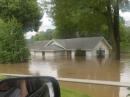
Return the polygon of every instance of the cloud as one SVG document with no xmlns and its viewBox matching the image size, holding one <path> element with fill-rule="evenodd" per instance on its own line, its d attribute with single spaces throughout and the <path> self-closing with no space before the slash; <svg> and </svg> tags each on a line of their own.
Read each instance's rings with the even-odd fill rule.
<svg viewBox="0 0 130 97">
<path fill-rule="evenodd" d="M 130 12 L 125 12 L 119 11 L 121 17 L 122 16 L 123 17 L 125 21 L 130 21 Z"/>
<path fill-rule="evenodd" d="M 56 27 L 51 23 L 53 22 L 52 18 L 49 18 L 47 14 L 48 13 L 44 13 L 44 14 L 41 20 L 40 20 L 42 23 L 39 29 L 39 33 L 41 31 L 46 31 L 48 29 L 54 29 Z"/>
<path fill-rule="evenodd" d="M 26 39 L 30 39 L 32 36 L 36 35 L 36 32 L 34 31 L 30 32 L 32 31 L 30 31 L 28 32 L 24 35 Z"/>
</svg>

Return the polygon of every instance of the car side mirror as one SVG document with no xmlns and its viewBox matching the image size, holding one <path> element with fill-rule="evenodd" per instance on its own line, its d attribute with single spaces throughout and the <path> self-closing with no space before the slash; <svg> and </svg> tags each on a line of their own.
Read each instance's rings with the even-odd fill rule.
<svg viewBox="0 0 130 97">
<path fill-rule="evenodd" d="M 0 80 L 0 97 L 60 97 L 60 89 L 58 81 L 55 78 L 51 77 L 32 77 L 34 76 L 26 77 L 15 77 L 10 76 L 6 77 L 4 79 Z"/>
</svg>

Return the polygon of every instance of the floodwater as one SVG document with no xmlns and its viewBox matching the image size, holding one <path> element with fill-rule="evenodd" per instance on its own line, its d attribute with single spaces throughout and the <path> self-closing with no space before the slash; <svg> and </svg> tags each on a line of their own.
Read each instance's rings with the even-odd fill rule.
<svg viewBox="0 0 130 97">
<path fill-rule="evenodd" d="M 29 63 L 17 64 L 1 64 L 0 67 L 0 73 L 27 74 L 38 75 L 49 76 L 53 76 L 57 78 L 72 78 L 87 79 L 98 80 L 115 81 L 126 82 L 130 82 L 130 58 L 128 55 L 126 58 L 126 56 L 121 59 L 121 61 L 112 60 L 107 58 L 102 59 L 92 58 L 88 58 L 80 57 L 73 59 L 64 57 L 60 57 L 56 56 L 57 57 L 52 57 L 42 58 L 42 56 L 40 55 L 34 55 L 36 56 L 32 56 L 32 61 L 31 59 Z M 66 82 L 60 82 L 61 86 L 63 87 L 67 87 L 78 90 L 91 96 L 92 97 L 126 97 L 130 92 L 127 88 L 123 88 L 111 86 L 100 85 L 82 84 Z"/>
</svg>

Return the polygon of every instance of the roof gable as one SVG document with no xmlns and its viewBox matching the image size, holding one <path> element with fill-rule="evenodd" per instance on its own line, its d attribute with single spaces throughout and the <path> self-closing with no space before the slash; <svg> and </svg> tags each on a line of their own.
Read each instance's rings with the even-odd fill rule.
<svg viewBox="0 0 130 97">
<path fill-rule="evenodd" d="M 59 47 L 63 49 L 64 49 L 66 48 L 61 45 L 62 44 L 56 43 L 58 42 L 54 40 L 50 40 L 46 45 L 43 46 L 46 47 L 54 45 Z"/>
</svg>

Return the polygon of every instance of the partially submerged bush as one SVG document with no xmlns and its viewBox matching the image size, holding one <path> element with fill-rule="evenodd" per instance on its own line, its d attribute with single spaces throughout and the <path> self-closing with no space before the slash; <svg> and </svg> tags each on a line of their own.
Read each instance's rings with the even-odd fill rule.
<svg viewBox="0 0 130 97">
<path fill-rule="evenodd" d="M 15 63 L 26 62 L 29 56 L 29 51 L 26 47 L 26 43 L 24 38 L 24 34 L 22 30 L 22 26 L 18 23 L 16 19 L 12 18 L 14 19 L 12 19 L 7 22 L 3 22 L 5 21 L 0 20 L 0 63 Z"/>
</svg>

